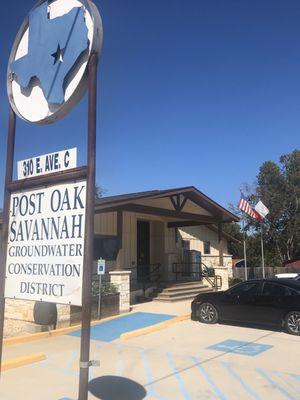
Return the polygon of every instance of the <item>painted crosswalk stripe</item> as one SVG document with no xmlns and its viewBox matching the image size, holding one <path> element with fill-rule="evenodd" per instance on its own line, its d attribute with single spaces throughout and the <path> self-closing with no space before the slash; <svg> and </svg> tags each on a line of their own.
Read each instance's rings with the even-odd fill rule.
<svg viewBox="0 0 300 400">
<path fill-rule="evenodd" d="M 239 382 L 239 383 L 244 389 L 248 394 L 249 396 L 255 400 L 260 400 L 261 398 L 252 388 L 252 387 L 247 384 L 242 378 L 228 363 L 224 362 L 222 362 L 222 364 L 224 367 L 233 378 Z"/>
<path fill-rule="evenodd" d="M 176 366 L 172 355 L 169 353 L 165 353 L 166 358 L 168 362 L 169 368 L 174 372 L 174 376 L 177 381 L 178 385 L 184 400 L 192 400 L 192 398 L 186 388 L 183 380 L 180 374 L 180 372 Z"/>
<path fill-rule="evenodd" d="M 265 372 L 259 368 L 256 369 L 256 370 L 265 380 L 269 382 L 269 384 L 283 394 L 287 399 L 291 400 L 295 400 L 295 398 L 289 394 L 286 390 L 279 385 L 272 379 L 268 376 L 266 372 Z"/>
<path fill-rule="evenodd" d="M 226 397 L 221 391 L 210 376 L 205 369 L 195 357 L 190 358 L 192 359 L 195 364 L 195 367 L 199 370 L 201 374 L 209 385 L 217 397 L 222 400 L 226 400 Z"/>
</svg>

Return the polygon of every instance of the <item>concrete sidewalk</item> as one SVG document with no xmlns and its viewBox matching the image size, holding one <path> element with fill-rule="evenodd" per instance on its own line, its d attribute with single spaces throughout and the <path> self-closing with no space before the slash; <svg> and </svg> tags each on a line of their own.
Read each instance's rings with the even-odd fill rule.
<svg viewBox="0 0 300 400">
<path fill-rule="evenodd" d="M 191 300 L 186 300 L 188 301 L 183 301 L 171 303 L 155 301 L 146 302 L 146 303 L 137 304 L 132 306 L 132 311 L 136 311 L 156 313 L 176 315 L 176 316 L 183 315 L 187 314 L 191 312 Z"/>
</svg>

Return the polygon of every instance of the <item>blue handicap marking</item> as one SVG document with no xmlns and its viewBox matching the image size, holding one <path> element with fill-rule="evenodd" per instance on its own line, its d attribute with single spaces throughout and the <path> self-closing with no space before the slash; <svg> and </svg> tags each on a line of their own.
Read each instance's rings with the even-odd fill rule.
<svg viewBox="0 0 300 400">
<path fill-rule="evenodd" d="M 73 399 L 65 397 L 60 399 L 58 400 L 73 400 Z"/>
<path fill-rule="evenodd" d="M 174 318 L 174 315 L 162 314 L 149 313 L 143 312 L 137 312 L 132 314 L 124 316 L 121 316 L 112 320 L 100 323 L 91 327 L 91 339 L 96 340 L 107 342 L 114 340 L 119 338 L 121 334 L 131 331 L 147 327 Z M 81 330 L 78 330 L 69 334 L 70 336 L 81 337 Z"/>
<path fill-rule="evenodd" d="M 263 352 L 268 350 L 273 347 L 272 345 L 268 345 L 264 344 L 248 342 L 229 339 L 207 348 L 208 349 L 209 349 L 217 351 L 227 352 L 245 355 L 251 356 L 255 356 Z"/>
<path fill-rule="evenodd" d="M 297 380 L 300 381 L 300 375 L 296 374 L 291 374 L 292 377 Z"/>
</svg>

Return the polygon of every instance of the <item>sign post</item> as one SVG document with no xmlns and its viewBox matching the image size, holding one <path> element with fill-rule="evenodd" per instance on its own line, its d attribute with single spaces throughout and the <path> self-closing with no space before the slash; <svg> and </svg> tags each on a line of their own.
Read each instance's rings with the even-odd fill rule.
<svg viewBox="0 0 300 400">
<path fill-rule="evenodd" d="M 97 265 L 97 272 L 99 276 L 99 289 L 98 306 L 98 318 L 100 321 L 101 317 L 101 295 L 102 279 L 102 275 L 106 274 L 105 273 L 105 260 L 101 259 L 99 259 Z"/>
<path fill-rule="evenodd" d="M 1 253 L 0 276 L 0 375 L 2 371 L 2 361 L 3 339 L 4 324 L 5 302 L 4 292 L 5 290 L 5 281 L 7 246 L 8 228 L 9 212 L 10 196 L 10 192 L 8 188 L 9 183 L 12 181 L 13 175 L 13 163 L 15 142 L 16 122 L 16 115 L 10 107 L 9 114 L 9 122 L 7 143 L 6 166 L 5 184 L 4 193 L 3 220 L 2 230 Z"/>
<path fill-rule="evenodd" d="M 247 268 L 247 260 L 246 243 L 246 230 L 244 218 L 242 222 L 243 226 L 242 225 L 243 233 L 243 242 L 244 260 L 244 265 L 245 281 L 249 280 L 248 279 Z"/>
<path fill-rule="evenodd" d="M 85 238 L 84 265 L 85 272 L 83 276 L 82 307 L 82 327 L 81 338 L 80 361 L 79 386 L 79 400 L 87 400 L 88 392 L 89 367 L 91 366 L 90 357 L 90 333 L 91 311 L 91 299 L 92 277 L 93 253 L 94 225 L 94 201 L 96 152 L 96 116 L 97 94 L 97 72 L 98 58 L 96 54 L 92 54 L 88 67 L 89 78 L 88 91 L 88 135 L 87 158 L 88 162 L 87 181 L 87 194 L 86 215 Z"/>
<path fill-rule="evenodd" d="M 5 298 L 48 301 L 53 303 L 82 306 L 82 330 L 80 355 L 79 400 L 87 400 L 89 367 L 93 364 L 90 360 L 91 293 L 94 226 L 94 202 L 96 145 L 97 66 L 103 38 L 101 17 L 92 0 L 39 0 L 25 19 L 16 37 L 9 60 L 7 84 L 10 107 L 7 147 L 0 274 L 0 373 L 2 356 Z M 75 148 L 28 159 L 18 163 L 18 180 L 13 181 L 14 154 L 16 123 L 16 116 L 28 122 L 41 125 L 53 123 L 62 118 L 79 102 L 88 87 L 88 110 L 87 165 L 78 168 Z"/>
</svg>

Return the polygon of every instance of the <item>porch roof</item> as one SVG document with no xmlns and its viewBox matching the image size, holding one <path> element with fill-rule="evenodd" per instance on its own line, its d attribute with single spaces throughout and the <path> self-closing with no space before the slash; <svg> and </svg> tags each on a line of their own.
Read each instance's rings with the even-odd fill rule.
<svg viewBox="0 0 300 400">
<path fill-rule="evenodd" d="M 129 211 L 143 214 L 147 214 L 163 216 L 169 218 L 169 226 L 174 227 L 187 226 L 203 224 L 211 224 L 231 222 L 238 222 L 239 218 L 193 186 L 169 189 L 165 190 L 156 190 L 113 196 L 100 198 L 96 200 L 95 207 L 95 212 L 100 213 L 120 211 Z"/>
</svg>

